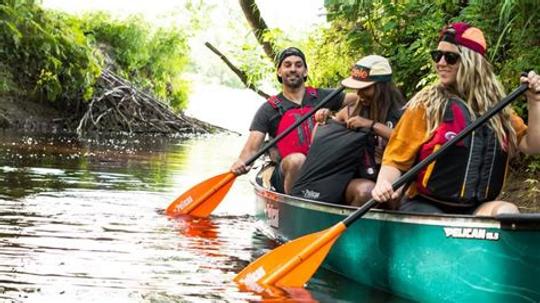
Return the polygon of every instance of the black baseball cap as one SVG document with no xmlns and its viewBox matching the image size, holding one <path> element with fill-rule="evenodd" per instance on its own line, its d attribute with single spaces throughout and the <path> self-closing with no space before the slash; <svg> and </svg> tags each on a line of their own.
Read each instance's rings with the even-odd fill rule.
<svg viewBox="0 0 540 303">
<path fill-rule="evenodd" d="M 307 65 L 304 53 L 299 49 L 295 47 L 290 47 L 285 49 L 279 54 L 277 64 L 277 68 L 279 68 L 284 60 L 288 57 L 291 56 L 297 56 L 301 58 L 305 66 L 307 67 Z"/>
<path fill-rule="evenodd" d="M 305 67 L 307 68 L 307 65 L 304 53 L 298 48 L 294 47 L 289 47 L 280 52 L 278 56 L 277 64 L 276 67 L 279 68 L 284 60 L 288 57 L 291 56 L 297 56 L 301 58 L 303 62 Z M 282 81 L 281 77 L 277 76 L 279 82 L 282 83 Z M 304 81 L 307 80 L 307 76 L 306 78 L 305 76 Z"/>
</svg>

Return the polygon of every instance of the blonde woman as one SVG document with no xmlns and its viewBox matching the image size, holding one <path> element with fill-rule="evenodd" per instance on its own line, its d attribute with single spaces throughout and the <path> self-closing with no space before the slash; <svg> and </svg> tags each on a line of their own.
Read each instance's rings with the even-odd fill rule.
<svg viewBox="0 0 540 303">
<path fill-rule="evenodd" d="M 439 82 L 422 90 L 410 100 L 402 117 L 392 135 L 384 153 L 382 166 L 372 195 L 375 200 L 384 202 L 397 197 L 398 193 L 393 191 L 391 184 L 414 165 L 434 152 L 474 120 L 500 101 L 505 95 L 502 86 L 494 74 L 491 66 L 484 56 L 486 51 L 486 43 L 482 31 L 460 21 L 442 29 L 437 49 L 431 52 Z M 492 118 L 489 122 L 466 139 L 452 147 L 446 155 L 433 163 L 419 173 L 416 179 L 409 187 L 400 209 L 411 212 L 473 214 L 493 216 L 502 213 L 518 213 L 518 209 L 513 203 L 496 200 L 504 183 L 508 158 L 520 151 L 529 154 L 540 153 L 540 77 L 534 72 L 530 72 L 527 77 L 522 77 L 521 82 L 528 83 L 530 89 L 526 92 L 529 112 L 529 129 L 509 106 Z"/>
</svg>

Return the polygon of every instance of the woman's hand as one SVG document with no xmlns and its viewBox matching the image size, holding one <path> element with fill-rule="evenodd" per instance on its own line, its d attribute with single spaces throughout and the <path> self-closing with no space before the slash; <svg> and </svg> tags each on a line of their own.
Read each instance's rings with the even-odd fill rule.
<svg viewBox="0 0 540 303">
<path fill-rule="evenodd" d="M 526 77 L 522 76 L 520 79 L 521 83 L 527 83 L 529 89 L 525 92 L 528 103 L 528 128 L 525 137 L 521 141 L 519 145 L 519 150 L 526 154 L 540 154 L 540 76 L 533 71 L 530 71 Z"/>
<path fill-rule="evenodd" d="M 526 93 L 527 99 L 533 101 L 540 102 L 540 75 L 536 74 L 535 71 L 530 71 L 527 76 L 528 77 L 523 76 L 520 78 L 520 82 L 523 83 L 528 83 L 529 88 Z"/>
<path fill-rule="evenodd" d="M 373 122 L 372 120 L 364 118 L 360 116 L 355 116 L 350 118 L 346 121 L 347 127 L 347 128 L 351 129 L 364 128 L 370 128 Z"/>
<path fill-rule="evenodd" d="M 378 180 L 376 184 L 371 193 L 374 200 L 375 200 L 380 203 L 387 202 L 398 198 L 400 194 L 400 191 L 394 191 L 392 187 L 392 185 L 389 181 L 382 179 L 384 180 Z"/>
<path fill-rule="evenodd" d="M 392 182 L 398 179 L 401 175 L 401 171 L 396 168 L 386 165 L 382 165 L 377 178 L 376 184 L 371 193 L 373 198 L 379 203 L 383 202 L 387 202 L 391 200 L 398 199 L 402 191 L 402 187 L 395 192 L 392 187 Z"/>
<path fill-rule="evenodd" d="M 325 108 L 321 108 L 323 109 L 319 109 L 315 114 L 315 121 L 319 123 L 320 124 L 325 124 L 331 113 L 329 109 Z"/>
<path fill-rule="evenodd" d="M 246 166 L 243 160 L 238 159 L 240 160 L 235 161 L 231 167 L 230 170 L 232 172 L 237 176 L 245 174 L 251 169 L 251 166 Z"/>
</svg>

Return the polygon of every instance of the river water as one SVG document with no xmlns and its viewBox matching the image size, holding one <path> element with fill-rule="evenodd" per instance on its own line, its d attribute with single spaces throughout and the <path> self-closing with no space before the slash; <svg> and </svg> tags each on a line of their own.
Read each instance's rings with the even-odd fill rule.
<svg viewBox="0 0 540 303">
<path fill-rule="evenodd" d="M 245 135 L 227 134 L 198 137 L 98 137 L 82 140 L 70 136 L 6 133 L 0 134 L 0 302 L 257 302 L 264 299 L 259 295 L 240 291 L 232 281 L 234 275 L 256 258 L 278 245 L 263 235 L 254 217 L 254 198 L 248 176 L 239 177 L 225 199 L 208 219 L 168 218 L 163 210 L 179 195 L 198 182 L 225 171 L 236 157 L 245 139 Z M 288 294 L 289 302 L 402 302 L 388 294 L 364 287 L 330 272 L 320 269 L 305 290 L 296 290 Z M 280 301 L 266 298 L 268 302 Z"/>
</svg>

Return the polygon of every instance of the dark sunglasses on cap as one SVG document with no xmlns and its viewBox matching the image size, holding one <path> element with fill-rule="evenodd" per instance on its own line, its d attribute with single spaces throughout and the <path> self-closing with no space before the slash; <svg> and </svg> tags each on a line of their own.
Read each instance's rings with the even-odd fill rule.
<svg viewBox="0 0 540 303">
<path fill-rule="evenodd" d="M 447 52 L 438 50 L 434 50 L 430 52 L 432 60 L 436 63 L 438 63 L 444 55 L 445 62 L 451 65 L 452 65 L 456 64 L 460 57 L 460 54 L 453 52 Z"/>
</svg>

